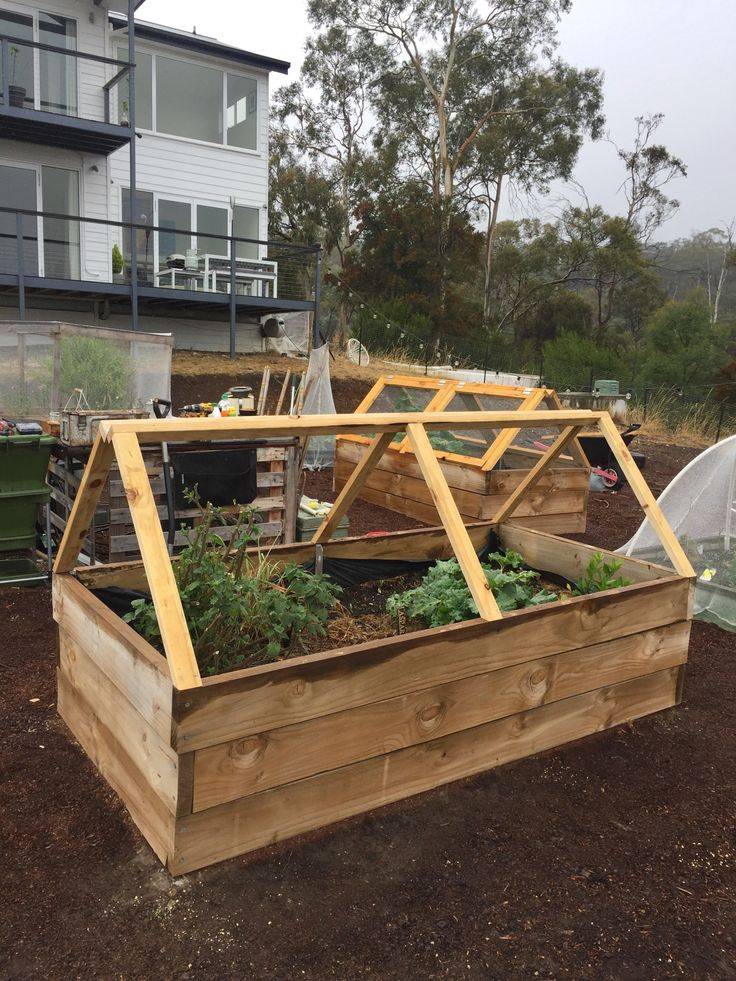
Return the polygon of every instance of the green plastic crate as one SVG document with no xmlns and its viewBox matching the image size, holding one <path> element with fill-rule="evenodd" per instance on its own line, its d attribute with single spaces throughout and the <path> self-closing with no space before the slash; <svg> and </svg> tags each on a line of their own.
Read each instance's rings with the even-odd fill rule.
<svg viewBox="0 0 736 981">
<path fill-rule="evenodd" d="M 55 444 L 55 438 L 47 436 L 1 436 L 0 441 L 0 552 L 5 552 L 35 549 L 36 537 L 35 530 L 38 506 L 49 502 L 50 490 L 45 481 L 51 450 Z"/>
<path fill-rule="evenodd" d="M 298 512 L 296 527 L 297 531 L 296 536 L 296 541 L 309 541 L 324 521 L 324 517 L 312 516 L 306 516 Z M 349 520 L 347 516 L 344 516 L 331 536 L 333 538 L 343 538 L 348 536 L 349 526 Z"/>
</svg>

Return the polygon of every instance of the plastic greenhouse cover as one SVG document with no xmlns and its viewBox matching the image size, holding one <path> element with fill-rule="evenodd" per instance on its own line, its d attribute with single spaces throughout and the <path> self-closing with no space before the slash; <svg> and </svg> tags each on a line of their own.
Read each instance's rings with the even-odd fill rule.
<svg viewBox="0 0 736 981">
<path fill-rule="evenodd" d="M 736 512 L 735 508 L 736 480 L 736 436 L 731 436 L 708 448 L 687 465 L 671 482 L 658 499 L 659 505 L 696 571 L 697 576 L 694 615 L 731 631 L 736 631 Z M 631 540 L 618 550 L 621 554 L 645 559 L 664 565 L 671 566 L 649 522 L 646 518 Z"/>
</svg>

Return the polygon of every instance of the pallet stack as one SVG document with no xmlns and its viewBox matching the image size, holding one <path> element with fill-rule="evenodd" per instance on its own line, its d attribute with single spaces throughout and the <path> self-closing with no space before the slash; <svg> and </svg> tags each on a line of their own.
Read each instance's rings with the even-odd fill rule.
<svg viewBox="0 0 736 981">
<path fill-rule="evenodd" d="M 294 541 L 298 487 L 298 441 L 294 439 L 279 439 L 257 444 L 238 444 L 239 448 L 253 447 L 256 451 L 258 496 L 250 503 L 260 517 L 261 540 L 266 544 Z M 140 555 L 127 500 L 118 468 L 115 464 L 111 469 L 85 542 L 83 553 L 90 562 L 114 563 L 138 559 Z M 51 486 L 51 524 L 60 533 L 65 529 L 89 454 L 90 447 L 71 447 L 60 444 L 54 452 L 49 465 L 49 482 Z M 143 458 L 164 532 L 168 529 L 161 446 L 142 447 Z M 176 509 L 176 526 L 200 515 L 199 509 Z M 184 533 L 177 530 L 174 545 L 175 554 L 189 541 Z M 230 529 L 226 527 L 218 531 L 225 539 Z"/>
</svg>

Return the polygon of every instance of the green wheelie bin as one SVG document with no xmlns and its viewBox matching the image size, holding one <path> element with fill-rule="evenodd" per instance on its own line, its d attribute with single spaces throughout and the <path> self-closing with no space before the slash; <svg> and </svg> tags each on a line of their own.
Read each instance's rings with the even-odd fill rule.
<svg viewBox="0 0 736 981">
<path fill-rule="evenodd" d="M 36 525 L 39 505 L 48 504 L 51 491 L 45 480 L 50 456 L 55 439 L 49 436 L 27 435 L 2 435 L 0 439 L 0 584 L 18 584 L 43 581 L 48 575 L 48 570 L 40 571 L 35 559 Z M 47 523 L 47 553 L 50 557 L 50 537 Z M 22 552 L 32 552 L 31 557 L 23 557 Z"/>
</svg>

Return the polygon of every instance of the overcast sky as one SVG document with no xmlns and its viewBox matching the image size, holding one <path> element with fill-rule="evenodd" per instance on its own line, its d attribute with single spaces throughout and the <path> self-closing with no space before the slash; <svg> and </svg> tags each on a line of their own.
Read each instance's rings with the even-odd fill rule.
<svg viewBox="0 0 736 981">
<path fill-rule="evenodd" d="M 672 238 L 721 224 L 736 216 L 736 56 L 736 0 L 575 0 L 572 13 L 563 19 L 560 29 L 560 56 L 578 67 L 598 67 L 605 72 L 605 110 L 610 138 L 623 147 L 630 145 L 636 114 L 663 112 L 666 118 L 660 131 L 661 141 L 686 162 L 689 176 L 673 185 L 673 193 L 682 203 L 679 211 L 663 230 L 662 238 Z M 309 26 L 305 15 L 306 0 L 269 0 L 265 4 L 245 0 L 148 0 L 139 12 L 139 18 L 205 34 L 237 46 L 292 62 L 289 79 L 297 77 Z M 576 174 L 591 200 L 614 212 L 622 173 L 613 147 L 605 141 L 583 147 Z M 533 207 L 527 202 L 517 202 L 513 208 L 518 216 Z M 284 84 L 285 76 L 272 75 L 272 85 Z"/>
</svg>

